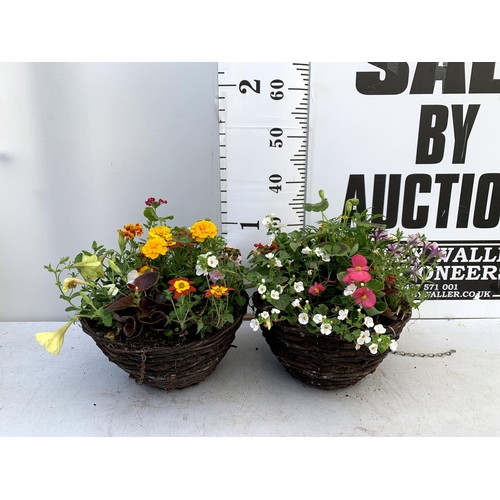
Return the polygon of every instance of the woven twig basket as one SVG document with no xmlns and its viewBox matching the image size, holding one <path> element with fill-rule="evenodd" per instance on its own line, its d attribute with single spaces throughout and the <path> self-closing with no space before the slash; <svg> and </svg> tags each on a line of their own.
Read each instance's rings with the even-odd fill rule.
<svg viewBox="0 0 500 500">
<path fill-rule="evenodd" d="M 105 338 L 107 330 L 98 323 L 81 317 L 81 326 L 83 331 L 93 338 L 97 345 L 109 360 L 121 368 L 140 385 L 146 385 L 168 391 L 185 388 L 202 382 L 214 371 L 233 343 L 236 333 L 242 322 L 247 309 L 246 305 L 236 310 L 234 323 L 225 325 L 222 329 L 216 330 L 202 338 L 169 347 L 154 347 L 132 348 L 125 343 Z"/>
<path fill-rule="evenodd" d="M 303 326 L 281 323 L 274 323 L 271 329 L 262 328 L 262 333 L 272 352 L 291 375 L 304 383 L 324 390 L 339 389 L 354 385 L 369 374 L 373 373 L 381 362 L 385 359 L 389 352 L 373 354 L 365 347 L 356 350 L 354 343 L 344 340 L 337 334 L 333 333 L 327 336 L 308 332 Z M 393 321 L 384 317 L 379 318 L 380 322 L 385 326 L 392 339 L 397 340 L 411 316 L 409 313 L 403 321 Z M 253 306 L 257 314 L 271 307 L 260 299 L 259 294 L 254 294 L 252 298 Z"/>
</svg>

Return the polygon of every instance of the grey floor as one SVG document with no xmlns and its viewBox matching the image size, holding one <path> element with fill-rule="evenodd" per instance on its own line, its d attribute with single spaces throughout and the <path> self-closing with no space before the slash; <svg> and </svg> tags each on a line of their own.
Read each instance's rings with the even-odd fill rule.
<svg viewBox="0 0 500 500">
<path fill-rule="evenodd" d="M 305 385 L 291 377 L 272 354 L 260 333 L 252 331 L 246 321 L 238 331 L 234 345 L 213 374 L 197 386 L 168 393 L 137 384 L 123 371 L 107 360 L 88 336 L 75 325 L 67 332 L 65 344 L 59 356 L 48 354 L 34 339 L 35 332 L 53 330 L 63 323 L 0 323 L 0 436 L 48 437 L 55 436 L 101 436 L 142 437 L 153 436 L 300 437 L 362 437 L 369 436 L 500 437 L 500 319 L 472 320 L 412 320 L 402 335 L 399 346 L 402 351 L 427 353 L 457 350 L 450 356 L 429 358 L 389 355 L 376 372 L 351 388 L 335 391 L 324 391 Z"/>
</svg>

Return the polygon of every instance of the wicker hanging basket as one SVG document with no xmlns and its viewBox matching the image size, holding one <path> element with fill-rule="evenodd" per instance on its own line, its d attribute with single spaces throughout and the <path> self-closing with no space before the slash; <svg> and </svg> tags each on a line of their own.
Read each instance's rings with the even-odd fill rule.
<svg viewBox="0 0 500 500">
<path fill-rule="evenodd" d="M 214 371 L 233 343 L 236 333 L 242 322 L 247 309 L 247 304 L 237 309 L 234 315 L 235 321 L 209 334 L 171 346 L 154 345 L 154 342 L 149 342 L 143 346 L 131 345 L 105 337 L 109 330 L 98 323 L 84 318 L 80 319 L 82 330 L 94 339 L 97 345 L 109 360 L 121 368 L 140 385 L 146 385 L 168 391 L 185 388 L 200 383 Z M 148 336 L 144 331 L 141 336 Z"/>
<path fill-rule="evenodd" d="M 306 384 L 314 386 L 324 390 L 341 389 L 355 384 L 368 375 L 374 372 L 380 363 L 385 359 L 389 352 L 373 354 L 365 347 L 356 350 L 354 343 L 344 340 L 337 334 L 333 333 L 327 336 L 320 334 L 313 334 L 300 325 L 293 325 L 284 322 L 273 324 L 272 329 L 262 328 L 262 333 L 272 352 L 291 375 Z M 393 321 L 384 317 L 378 318 L 385 327 L 393 340 L 397 340 L 411 317 L 409 313 L 403 321 Z M 255 293 L 252 297 L 253 307 L 257 314 L 271 307 L 260 299 L 259 294 Z"/>
</svg>

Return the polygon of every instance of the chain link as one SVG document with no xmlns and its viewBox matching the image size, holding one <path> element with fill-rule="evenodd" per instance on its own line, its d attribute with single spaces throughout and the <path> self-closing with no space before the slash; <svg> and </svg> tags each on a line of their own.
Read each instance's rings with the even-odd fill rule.
<svg viewBox="0 0 500 500">
<path fill-rule="evenodd" d="M 445 352 L 439 353 L 410 353 L 402 351 L 390 351 L 394 354 L 397 354 L 402 356 L 419 357 L 428 357 L 432 358 L 437 357 L 450 356 L 457 351 L 453 349 L 449 349 L 451 350 Z"/>
</svg>

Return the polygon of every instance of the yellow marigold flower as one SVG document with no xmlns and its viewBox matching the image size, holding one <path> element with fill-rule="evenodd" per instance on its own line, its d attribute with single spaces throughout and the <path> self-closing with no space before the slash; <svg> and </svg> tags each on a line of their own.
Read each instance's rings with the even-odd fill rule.
<svg viewBox="0 0 500 500">
<path fill-rule="evenodd" d="M 71 277 L 73 278 L 65 278 L 62 283 L 62 289 L 63 293 L 67 293 L 70 289 L 74 289 L 79 284 L 83 285 L 87 285 L 90 284 L 86 282 L 77 278 Z"/>
<path fill-rule="evenodd" d="M 141 224 L 140 223 L 136 223 L 134 224 L 126 224 L 123 229 L 118 229 L 119 234 L 126 238 L 133 239 L 137 236 L 141 236 L 143 233 L 143 228 Z"/>
<path fill-rule="evenodd" d="M 59 354 L 64 341 L 64 337 L 66 332 L 73 322 L 74 321 L 70 321 L 64 325 L 57 330 L 53 332 L 45 332 L 37 333 L 35 337 L 37 341 L 40 345 L 44 346 L 49 353 L 55 354 Z"/>
<path fill-rule="evenodd" d="M 147 241 L 141 250 L 146 257 L 150 259 L 156 259 L 160 255 L 165 255 L 168 249 L 168 246 L 166 242 L 163 238 L 152 238 Z"/>
<path fill-rule="evenodd" d="M 174 244 L 173 240 L 173 236 L 171 230 L 168 226 L 155 226 L 149 230 L 148 239 L 157 238 L 161 238 L 166 241 L 168 246 L 170 246 Z"/>
<path fill-rule="evenodd" d="M 217 226 L 208 220 L 202 220 L 193 224 L 190 229 L 191 234 L 195 241 L 199 242 L 203 242 L 207 237 L 214 238 L 218 231 Z"/>
</svg>

